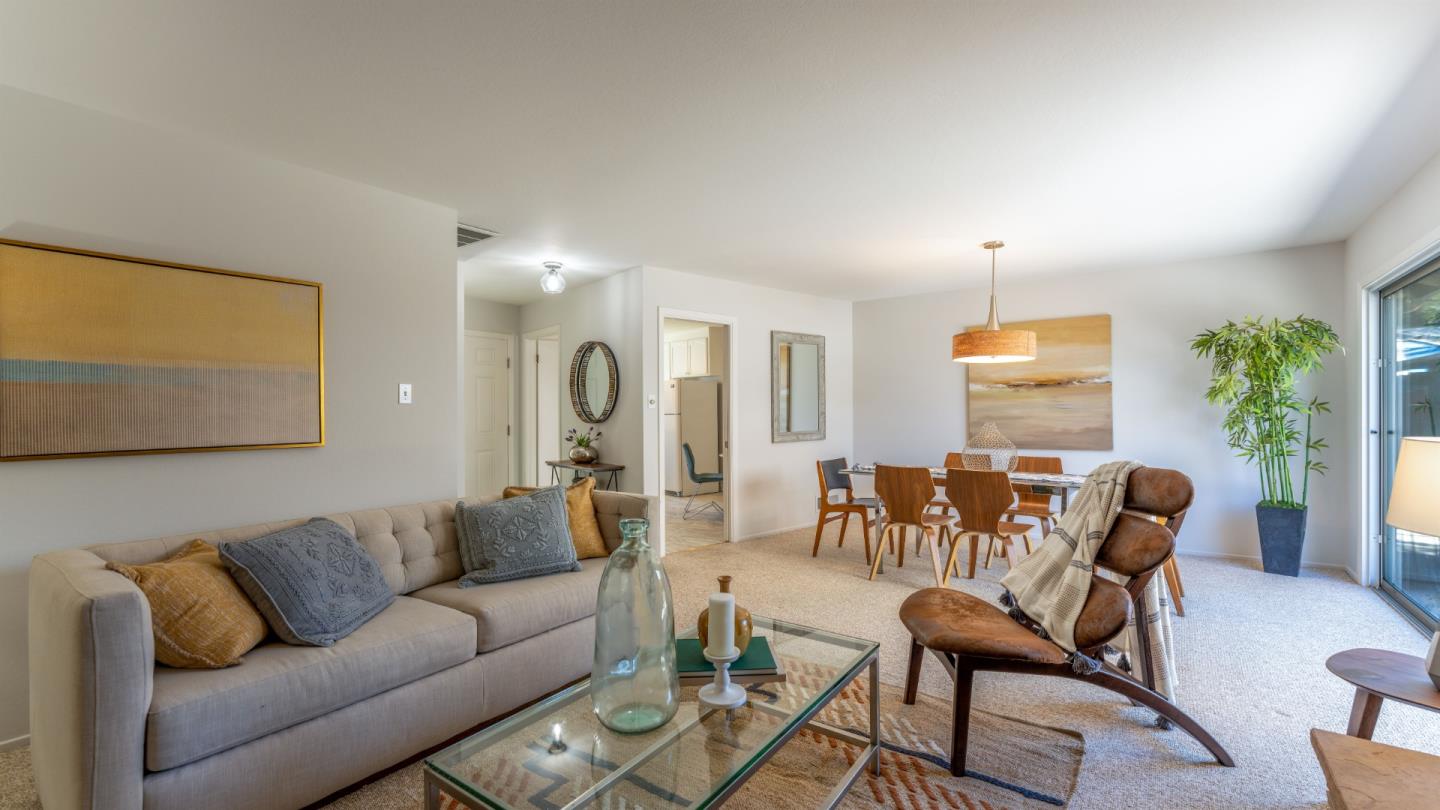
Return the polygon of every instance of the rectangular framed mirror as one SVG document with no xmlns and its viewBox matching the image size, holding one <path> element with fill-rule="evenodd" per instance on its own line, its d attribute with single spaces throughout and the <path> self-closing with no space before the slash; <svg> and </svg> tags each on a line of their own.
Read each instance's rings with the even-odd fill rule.
<svg viewBox="0 0 1440 810">
<path fill-rule="evenodd" d="M 772 331 L 772 443 L 823 440 L 826 435 L 826 403 L 825 340 L 824 336 Z"/>
</svg>

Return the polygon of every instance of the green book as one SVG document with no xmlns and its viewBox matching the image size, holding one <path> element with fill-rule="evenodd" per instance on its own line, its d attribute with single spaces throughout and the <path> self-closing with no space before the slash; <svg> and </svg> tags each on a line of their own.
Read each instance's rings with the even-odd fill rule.
<svg viewBox="0 0 1440 810">
<path fill-rule="evenodd" d="M 744 654 L 729 666 L 730 674 L 735 676 L 751 674 L 772 674 L 779 671 L 767 638 L 757 636 L 752 638 Z M 715 666 L 704 657 L 702 648 L 697 638 L 683 638 L 676 641 L 677 663 L 679 675 L 708 674 L 715 672 Z"/>
</svg>

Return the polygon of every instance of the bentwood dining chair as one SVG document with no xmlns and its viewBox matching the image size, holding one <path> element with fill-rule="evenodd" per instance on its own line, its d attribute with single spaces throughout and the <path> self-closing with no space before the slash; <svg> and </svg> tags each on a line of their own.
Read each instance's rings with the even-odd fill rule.
<svg viewBox="0 0 1440 810">
<path fill-rule="evenodd" d="M 944 461 L 943 467 L 947 469 L 955 468 L 964 469 L 963 458 L 962 452 L 948 452 Z M 928 504 L 928 508 L 936 508 L 940 509 L 940 514 L 944 515 L 948 515 L 951 508 L 953 508 L 952 504 L 947 497 L 936 497 Z"/>
<path fill-rule="evenodd" d="M 980 538 L 987 537 L 989 541 L 986 557 L 987 569 L 998 540 L 1008 565 L 1012 567 L 1015 558 L 1012 538 L 1019 536 L 1024 539 L 1027 555 L 1031 550 L 1029 534 L 1030 525 L 1002 520 L 1005 513 L 1013 504 L 1014 495 L 1006 472 L 947 469 L 945 488 L 949 499 L 957 508 L 959 518 L 953 523 L 952 542 L 943 575 L 946 581 L 955 573 L 956 558 L 961 538 L 969 538 L 969 564 L 967 578 L 974 579 Z"/>
<path fill-rule="evenodd" d="M 879 547 L 875 552 L 869 579 L 873 580 L 878 572 L 886 540 L 894 532 L 911 529 L 928 544 L 937 587 L 947 587 L 940 556 L 940 544 L 949 537 L 949 517 L 926 512 L 926 507 L 936 494 L 932 474 L 927 467 L 900 467 L 876 465 L 875 488 L 887 515 Z M 897 545 L 898 553 L 897 567 L 903 560 L 905 542 L 902 534 Z"/>
<path fill-rule="evenodd" d="M 1036 493 L 1028 484 L 1015 484 L 1014 489 L 1018 495 L 1018 502 L 1004 517 L 1011 519 L 1022 516 L 1036 519 L 1043 537 L 1049 535 L 1053 521 L 1058 520 L 1059 512 L 1054 509 L 1053 495 Z M 1058 457 L 1028 456 L 1018 456 L 1016 472 L 1058 474 L 1063 472 L 1062 460 Z"/>
<path fill-rule="evenodd" d="M 836 520 L 841 520 L 838 547 L 842 547 L 848 527 L 848 523 L 852 514 L 857 516 L 861 525 L 867 566 L 871 561 L 870 530 L 874 523 L 870 513 L 878 508 L 877 498 L 854 498 L 850 477 L 842 471 L 848 468 L 847 460 L 843 458 L 816 461 L 820 493 L 820 512 L 817 522 L 812 557 L 817 557 L 824 526 Z M 832 494 L 842 490 L 844 499 L 841 503 L 831 501 Z"/>
</svg>

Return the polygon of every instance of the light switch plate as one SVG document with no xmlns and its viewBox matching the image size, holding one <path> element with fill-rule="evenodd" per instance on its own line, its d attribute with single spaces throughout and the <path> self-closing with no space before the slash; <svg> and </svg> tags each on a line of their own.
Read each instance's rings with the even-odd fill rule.
<svg viewBox="0 0 1440 810">
<path fill-rule="evenodd" d="M 412 384 L 404 383 L 399 384 L 398 399 L 399 404 L 405 405 L 412 404 Z"/>
</svg>

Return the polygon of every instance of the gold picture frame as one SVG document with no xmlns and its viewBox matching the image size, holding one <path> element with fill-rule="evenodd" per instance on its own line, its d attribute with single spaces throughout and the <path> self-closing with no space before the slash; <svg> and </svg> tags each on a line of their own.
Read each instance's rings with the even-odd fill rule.
<svg viewBox="0 0 1440 810">
<path fill-rule="evenodd" d="M 315 447 L 325 445 L 324 316 L 322 283 L 0 238 L 0 461 L 10 461 Z"/>
</svg>

